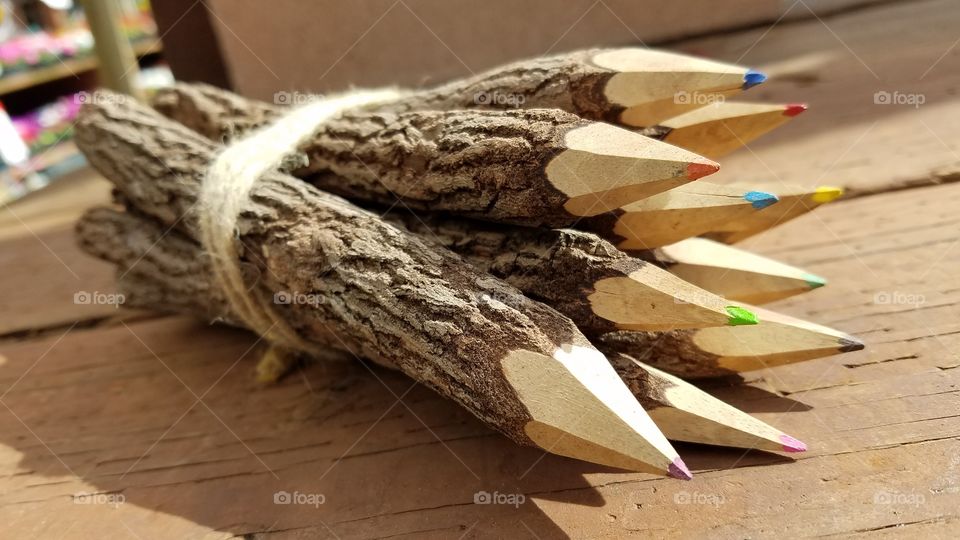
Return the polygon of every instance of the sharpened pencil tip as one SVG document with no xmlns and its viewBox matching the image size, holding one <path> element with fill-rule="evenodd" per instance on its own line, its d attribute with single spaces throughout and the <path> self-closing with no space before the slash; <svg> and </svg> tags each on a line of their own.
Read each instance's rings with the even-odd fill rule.
<svg viewBox="0 0 960 540">
<path fill-rule="evenodd" d="M 830 203 L 843 195 L 843 188 L 831 186 L 818 186 L 815 190 L 811 198 L 813 202 L 820 203 Z"/>
<path fill-rule="evenodd" d="M 744 78 L 744 82 L 742 88 L 744 90 L 751 88 L 757 85 L 761 84 L 766 81 L 767 77 L 766 75 L 758 71 L 750 69 L 745 73 Z"/>
<path fill-rule="evenodd" d="M 729 326 L 751 325 L 755 325 L 759 323 L 757 316 L 752 312 L 744 308 L 737 306 L 726 306 L 726 310 L 730 317 L 728 321 Z"/>
<path fill-rule="evenodd" d="M 701 163 L 697 162 L 688 164 L 686 170 L 686 175 L 688 179 L 695 180 L 700 178 L 717 172 L 720 168 L 719 164 L 712 162 Z"/>
<path fill-rule="evenodd" d="M 807 451 L 807 445 L 803 442 L 795 438 L 785 434 L 780 435 L 780 439 L 783 444 L 783 450 L 786 452 L 798 453 Z"/>
<path fill-rule="evenodd" d="M 783 114 L 788 117 L 794 117 L 806 111 L 808 107 L 807 104 L 796 103 L 794 104 L 789 104 L 785 106 Z"/>
<path fill-rule="evenodd" d="M 780 200 L 775 194 L 759 191 L 749 191 L 744 195 L 744 199 L 749 202 L 756 209 L 763 209 L 776 203 Z"/>
<path fill-rule="evenodd" d="M 838 339 L 838 342 L 840 346 L 838 350 L 843 353 L 856 351 L 861 350 L 865 348 L 865 344 L 861 341 L 851 336 L 847 337 Z"/>
<path fill-rule="evenodd" d="M 824 278 L 810 273 L 804 275 L 803 279 L 808 285 L 812 289 L 819 288 L 827 284 L 827 280 Z"/>
<path fill-rule="evenodd" d="M 668 467 L 668 474 L 672 477 L 683 480 L 691 480 L 693 477 L 689 470 L 681 458 L 677 457 Z"/>
</svg>

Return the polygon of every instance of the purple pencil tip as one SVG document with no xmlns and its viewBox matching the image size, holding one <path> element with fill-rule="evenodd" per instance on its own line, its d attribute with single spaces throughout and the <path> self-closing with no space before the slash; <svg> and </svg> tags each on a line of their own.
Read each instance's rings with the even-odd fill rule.
<svg viewBox="0 0 960 540">
<path fill-rule="evenodd" d="M 795 438 L 785 434 L 781 434 L 779 438 L 783 444 L 783 448 L 785 452 L 803 452 L 807 451 L 807 445 L 803 442 Z"/>
<path fill-rule="evenodd" d="M 692 480 L 692 475 L 682 459 L 678 457 L 668 466 L 668 474 L 672 477 L 683 480 Z"/>
</svg>

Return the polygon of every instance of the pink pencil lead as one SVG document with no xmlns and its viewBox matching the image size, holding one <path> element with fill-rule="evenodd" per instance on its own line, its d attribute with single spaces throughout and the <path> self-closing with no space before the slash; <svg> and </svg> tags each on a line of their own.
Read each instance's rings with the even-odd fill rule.
<svg viewBox="0 0 960 540">
<path fill-rule="evenodd" d="M 783 448 L 785 452 L 790 452 L 794 453 L 807 451 L 807 445 L 803 442 L 795 438 L 785 434 L 780 435 L 780 439 L 783 444 Z"/>
</svg>

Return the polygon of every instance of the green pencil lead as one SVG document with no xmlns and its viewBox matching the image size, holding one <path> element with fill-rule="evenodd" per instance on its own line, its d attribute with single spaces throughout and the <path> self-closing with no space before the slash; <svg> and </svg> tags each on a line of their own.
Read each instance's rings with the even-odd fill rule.
<svg viewBox="0 0 960 540">
<path fill-rule="evenodd" d="M 726 310 L 730 316 L 728 323 L 730 326 L 749 325 L 754 325 L 759 323 L 758 317 L 752 312 L 744 308 L 737 306 L 726 306 Z"/>
<path fill-rule="evenodd" d="M 810 287 L 812 289 L 818 288 L 826 285 L 827 281 L 825 278 L 809 273 L 804 276 L 804 280 Z"/>
</svg>

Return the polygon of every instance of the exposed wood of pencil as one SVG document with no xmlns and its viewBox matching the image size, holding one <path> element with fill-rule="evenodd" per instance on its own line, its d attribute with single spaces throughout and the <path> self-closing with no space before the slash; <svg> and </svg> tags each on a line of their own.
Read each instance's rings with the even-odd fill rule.
<svg viewBox="0 0 960 540">
<path fill-rule="evenodd" d="M 534 225 L 567 226 L 583 216 L 598 215 L 715 172 L 720 166 L 692 153 L 609 124 L 591 122 L 554 108 L 500 111 L 477 111 L 351 112 L 329 121 L 301 148 L 308 164 L 293 173 L 330 192 L 354 199 L 389 204 L 401 200 L 410 208 L 447 211 L 488 220 Z M 244 114 L 248 101 L 238 96 L 224 96 L 224 90 L 180 84 L 154 100 L 158 110 L 189 127 L 213 138 L 244 131 L 244 123 L 237 120 Z M 260 124 L 270 107 L 253 106 L 249 126 Z M 273 108 L 276 115 L 284 109 Z"/>
<path fill-rule="evenodd" d="M 657 424 L 670 440 L 772 451 L 795 452 L 805 452 L 807 448 L 803 442 L 748 414 L 718 399 L 677 377 L 638 361 L 628 355 L 614 354 L 609 357 L 615 368 Z"/>
<path fill-rule="evenodd" d="M 118 264 L 119 284 L 127 306 L 189 314 L 209 319 L 224 318 L 224 322 L 240 325 L 230 314 L 224 299 L 216 287 L 209 282 L 210 270 L 199 246 L 175 231 L 164 236 L 162 229 L 148 219 L 108 208 L 90 211 L 82 220 L 78 230 L 85 249 Z M 624 376 L 627 386 L 642 405 L 662 420 L 662 429 L 667 437 L 685 441 L 780 450 L 782 446 L 770 445 L 776 438 L 773 429 L 691 386 L 650 367 L 641 370 L 632 362 L 617 361 L 612 357 L 614 368 Z"/>
<path fill-rule="evenodd" d="M 703 238 L 691 238 L 647 252 L 638 252 L 639 256 L 657 261 L 675 275 L 702 288 L 733 301 L 754 304 L 761 304 L 807 292 L 825 285 L 826 279 L 809 272 L 744 250 Z"/>
<path fill-rule="evenodd" d="M 292 177 L 269 172 L 258 182 L 239 216 L 237 239 L 244 267 L 250 272 L 250 293 L 268 302 L 281 292 L 314 294 L 324 301 L 276 303 L 276 310 L 300 337 L 312 343 L 344 349 L 397 367 L 405 373 L 455 401 L 518 443 L 534 445 L 562 455 L 622 468 L 685 477 L 678 456 L 614 372 L 605 357 L 593 348 L 569 320 L 545 305 L 526 299 L 515 289 L 477 270 L 455 255 L 433 247 L 341 199 L 322 192 Z M 199 238 L 195 203 L 205 171 L 218 149 L 212 142 L 142 106 L 117 96 L 105 94 L 83 108 L 76 129 L 76 142 L 92 165 L 114 183 L 124 198 L 139 210 L 195 239 Z M 87 242 L 86 247 L 103 258 L 107 255 Z M 510 296 L 512 304 L 489 299 Z"/>
<path fill-rule="evenodd" d="M 622 353 L 676 375 L 688 378 L 697 378 L 718 376 L 809 360 L 862 349 L 865 345 L 855 337 L 840 331 L 768 310 L 750 306 L 762 323 L 754 326 L 734 326 L 672 331 L 665 333 L 618 331 L 594 340 L 598 347 L 610 357 L 618 353 Z"/>
<path fill-rule="evenodd" d="M 807 108 L 802 104 L 771 104 L 722 101 L 706 106 L 663 121 L 658 126 L 646 129 L 642 133 L 686 149 L 712 159 L 718 159 L 748 144 L 763 135 L 788 122 Z"/>
<path fill-rule="evenodd" d="M 587 118 L 619 123 L 635 127 L 653 126 L 665 119 L 702 106 L 707 102 L 738 93 L 750 85 L 747 68 L 679 54 L 645 48 L 619 48 L 586 50 L 552 56 L 524 60 L 490 70 L 470 78 L 449 83 L 431 91 L 421 92 L 404 101 L 403 106 L 425 109 L 450 109 L 483 106 L 488 107 L 539 107 L 560 108 Z"/>
<path fill-rule="evenodd" d="M 627 255 L 594 234 L 570 229 L 535 229 L 450 218 L 434 215 L 418 215 L 393 210 L 385 215 L 388 220 L 399 223 L 407 229 L 460 254 L 477 267 L 503 279 L 530 297 L 544 302 L 570 317 L 588 337 L 619 329 L 660 330 L 751 323 L 740 316 L 741 312 L 724 299 L 683 281 L 656 265 Z"/>
<path fill-rule="evenodd" d="M 813 188 L 805 188 L 797 186 L 782 187 L 778 185 L 776 189 L 778 194 L 781 198 L 781 203 L 768 211 L 752 215 L 745 215 L 717 225 L 712 231 L 703 236 L 729 244 L 735 243 L 780 225 L 814 210 L 821 205 L 834 201 L 843 195 L 843 189 L 835 186 L 820 186 Z"/>
<path fill-rule="evenodd" d="M 592 231 L 615 243 L 618 248 L 625 250 L 637 250 L 650 249 L 670 244 L 717 229 L 730 221 L 742 220 L 759 213 L 779 201 L 775 194 L 737 187 L 731 187 L 701 181 L 683 185 L 665 192 L 626 205 L 614 213 L 580 220 L 576 227 Z"/>
</svg>

